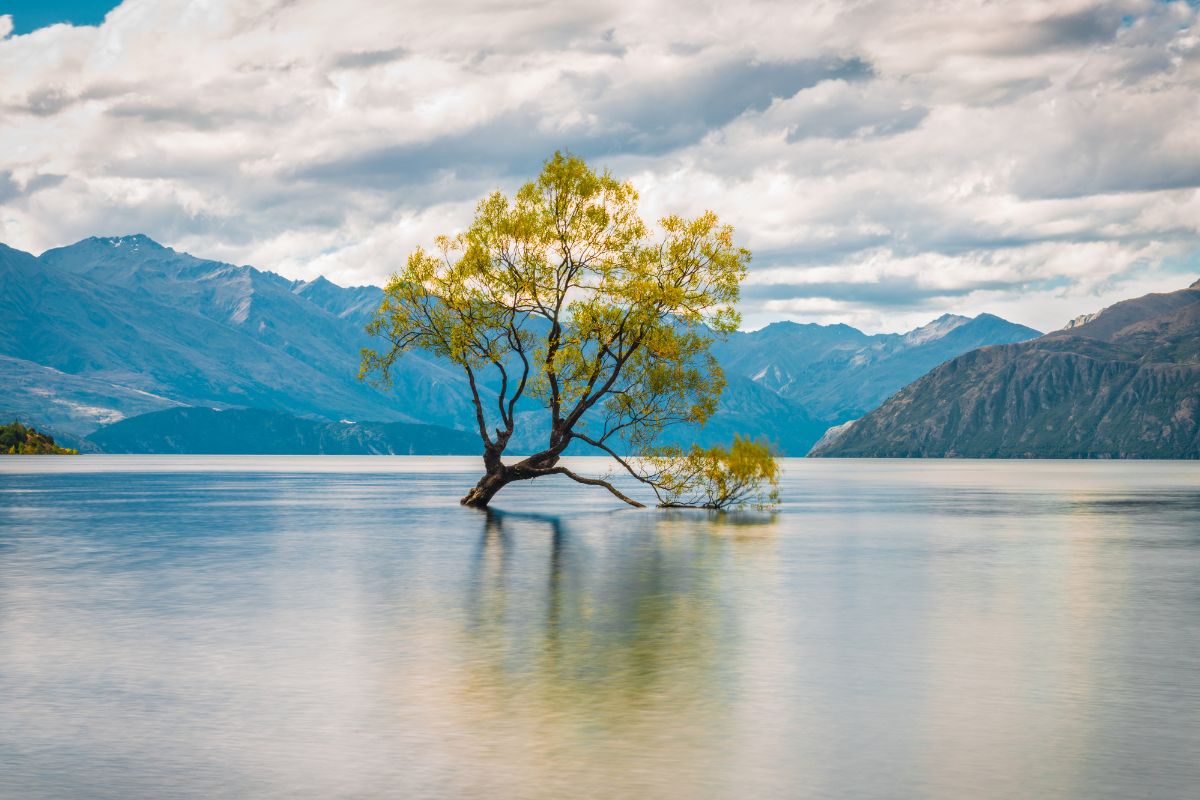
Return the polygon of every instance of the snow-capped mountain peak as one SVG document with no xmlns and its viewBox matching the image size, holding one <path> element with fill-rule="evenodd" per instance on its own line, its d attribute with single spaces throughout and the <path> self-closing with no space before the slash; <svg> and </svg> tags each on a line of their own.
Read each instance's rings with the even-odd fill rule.
<svg viewBox="0 0 1200 800">
<path fill-rule="evenodd" d="M 905 334 L 903 338 L 906 345 L 913 346 L 942 338 L 953 330 L 971 321 L 969 317 L 952 314 L 944 314 L 936 319 Z"/>
</svg>

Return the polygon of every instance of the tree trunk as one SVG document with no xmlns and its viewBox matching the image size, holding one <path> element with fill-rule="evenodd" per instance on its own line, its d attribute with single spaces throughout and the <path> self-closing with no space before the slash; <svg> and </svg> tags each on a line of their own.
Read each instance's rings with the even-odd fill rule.
<svg viewBox="0 0 1200 800">
<path fill-rule="evenodd" d="M 507 469 L 486 473 L 469 493 L 461 499 L 460 503 L 465 506 L 477 508 L 486 508 L 493 497 L 506 485 L 512 480 L 507 474 Z"/>
</svg>

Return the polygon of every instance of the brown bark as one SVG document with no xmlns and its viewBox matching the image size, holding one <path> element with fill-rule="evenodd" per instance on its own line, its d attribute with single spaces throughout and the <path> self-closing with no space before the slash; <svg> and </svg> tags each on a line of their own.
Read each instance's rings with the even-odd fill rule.
<svg viewBox="0 0 1200 800">
<path fill-rule="evenodd" d="M 511 466 L 504 465 L 500 460 L 499 449 L 492 447 L 485 452 L 484 460 L 487 471 L 474 487 L 460 501 L 461 505 L 477 508 L 486 508 L 494 496 L 509 483 L 555 474 L 564 475 L 579 483 L 605 488 L 616 497 L 632 506 L 642 508 L 643 504 L 623 494 L 609 483 L 603 480 L 583 477 L 564 467 L 556 466 L 562 448 L 554 448 L 530 457 Z"/>
<path fill-rule="evenodd" d="M 465 506 L 477 508 L 486 508 L 493 497 L 506 485 L 512 481 L 506 475 L 506 469 L 498 472 L 490 472 L 484 475 L 474 487 L 461 499 L 460 503 Z"/>
</svg>

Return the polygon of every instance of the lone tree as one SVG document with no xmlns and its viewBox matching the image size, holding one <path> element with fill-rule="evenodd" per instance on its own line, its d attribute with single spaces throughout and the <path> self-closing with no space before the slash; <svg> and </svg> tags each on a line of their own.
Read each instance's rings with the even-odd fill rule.
<svg viewBox="0 0 1200 800">
<path fill-rule="evenodd" d="M 762 488 L 775 485 L 778 469 L 766 446 L 739 439 L 731 449 L 655 449 L 655 439 L 668 424 L 706 422 L 726 382 L 708 347 L 714 338 L 735 331 L 741 319 L 734 308 L 751 254 L 733 243 L 732 229 L 710 212 L 690 221 L 674 215 L 661 219 L 656 236 L 638 215 L 636 190 L 605 172 L 597 174 L 577 157 L 555 153 L 536 180 L 524 185 L 511 200 L 497 191 L 481 201 L 469 229 L 453 237 L 438 237 L 434 253 L 418 248 L 386 286 L 384 299 L 367 331 L 386 340 L 387 349 L 363 351 L 361 373 L 387 385 L 391 369 L 406 351 L 420 349 L 450 360 L 466 373 L 482 444 L 485 474 L 460 502 L 484 508 L 506 484 L 555 474 L 604 488 L 631 505 L 642 506 L 606 480 L 581 476 L 559 463 L 568 446 L 577 441 L 614 458 L 634 478 L 653 487 L 662 505 L 693 505 L 715 508 L 773 499 Z M 540 451 L 509 464 L 502 459 L 519 422 L 529 426 L 531 416 L 545 436 Z"/>
</svg>

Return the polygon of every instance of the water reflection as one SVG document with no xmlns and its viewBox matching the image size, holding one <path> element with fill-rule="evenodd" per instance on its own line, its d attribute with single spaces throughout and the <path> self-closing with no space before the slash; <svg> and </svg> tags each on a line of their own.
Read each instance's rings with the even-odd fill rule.
<svg viewBox="0 0 1200 800">
<path fill-rule="evenodd" d="M 733 549 L 763 545 L 722 536 L 719 521 L 685 532 L 677 520 L 636 513 L 570 519 L 544 515 L 492 512 L 481 514 L 481 533 L 467 590 L 467 613 L 461 635 L 447 637 L 444 631 L 421 632 L 441 646 L 449 639 L 455 646 L 439 670 L 447 696 L 424 696 L 438 708 L 452 708 L 459 717 L 456 727 L 485 732 L 486 750 L 490 790 L 513 796 L 630 796 L 631 792 L 661 792 L 669 777 L 674 797 L 703 796 L 728 770 L 720 755 L 735 706 L 732 695 L 738 640 L 737 617 L 721 598 L 731 579 L 725 567 Z M 603 530 L 622 532 L 606 540 L 594 535 Z"/>
<path fill-rule="evenodd" d="M 370 797 L 603 798 L 1184 797 L 1200 780 L 1193 754 L 1200 749 L 1200 480 L 1196 466 L 1160 465 L 794 464 L 785 478 L 785 511 L 773 517 L 627 511 L 565 483 L 509 495 L 493 513 L 462 509 L 454 502 L 466 473 L 389 468 L 279 470 L 161 471 L 0 475 L 0 797 Z"/>
</svg>

